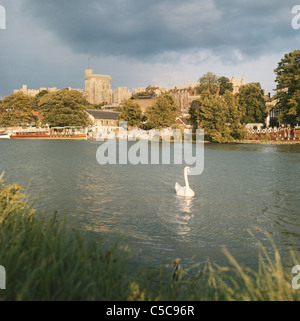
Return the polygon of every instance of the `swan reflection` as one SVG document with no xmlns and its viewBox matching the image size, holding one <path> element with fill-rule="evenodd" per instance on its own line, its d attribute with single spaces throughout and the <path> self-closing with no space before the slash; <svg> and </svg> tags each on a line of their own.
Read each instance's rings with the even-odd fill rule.
<svg viewBox="0 0 300 321">
<path fill-rule="evenodd" d="M 183 212 L 187 213 L 191 213 L 192 203 L 193 200 L 192 197 L 186 197 L 176 196 L 176 202 L 177 208 L 178 208 Z"/>
<path fill-rule="evenodd" d="M 178 211 L 174 214 L 173 221 L 176 225 L 177 233 L 180 235 L 188 235 L 191 230 L 191 226 L 190 221 L 194 216 L 192 212 L 192 201 L 193 203 L 192 197 L 186 198 L 188 197 L 184 197 L 176 196 L 176 204 L 179 211 Z"/>
</svg>

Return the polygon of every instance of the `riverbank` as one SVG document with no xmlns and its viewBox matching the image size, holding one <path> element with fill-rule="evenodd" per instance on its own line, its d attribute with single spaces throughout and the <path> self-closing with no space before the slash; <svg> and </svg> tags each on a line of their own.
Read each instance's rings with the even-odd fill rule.
<svg viewBox="0 0 300 321">
<path fill-rule="evenodd" d="M 260 269 L 256 271 L 240 266 L 225 247 L 223 251 L 229 262 L 228 267 L 219 267 L 208 262 L 202 266 L 194 266 L 189 270 L 183 271 L 178 263 L 173 271 L 171 261 L 169 267 L 154 268 L 149 264 L 136 264 L 136 254 L 131 253 L 124 239 L 110 240 L 98 233 L 88 235 L 67 225 L 65 221 L 54 215 L 47 216 L 34 212 L 26 200 L 21 188 L 16 185 L 5 185 L 0 176 L 0 263 L 7 271 L 6 290 L 0 290 L 0 301 L 43 301 L 47 300 L 56 301 L 88 300 L 115 301 L 157 300 L 162 301 L 208 301 L 229 300 L 292 301 L 300 300 L 300 292 L 293 289 L 291 282 L 292 277 L 290 269 L 285 269 L 282 265 L 279 254 L 274 245 L 275 258 L 270 257 L 264 248 L 260 247 L 259 265 Z M 300 262 L 299 256 L 294 263 Z"/>
<path fill-rule="evenodd" d="M 270 145 L 299 145 L 300 147 L 300 141 L 283 141 L 277 140 L 279 141 L 269 140 L 243 140 L 241 141 L 236 141 L 233 143 L 244 144 L 253 144 Z"/>
</svg>

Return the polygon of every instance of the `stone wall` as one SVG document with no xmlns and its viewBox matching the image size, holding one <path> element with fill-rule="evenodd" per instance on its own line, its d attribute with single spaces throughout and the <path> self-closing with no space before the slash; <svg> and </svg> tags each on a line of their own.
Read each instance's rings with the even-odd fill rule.
<svg viewBox="0 0 300 321">
<path fill-rule="evenodd" d="M 112 100 L 113 104 L 117 104 L 118 105 L 122 103 L 124 101 L 131 98 L 132 95 L 129 89 L 126 88 L 128 87 L 118 87 L 117 89 L 113 91 L 113 95 Z"/>
</svg>

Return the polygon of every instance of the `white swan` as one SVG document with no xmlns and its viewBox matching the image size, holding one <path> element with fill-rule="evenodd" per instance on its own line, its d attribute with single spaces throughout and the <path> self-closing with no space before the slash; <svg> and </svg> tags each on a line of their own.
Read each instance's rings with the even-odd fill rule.
<svg viewBox="0 0 300 321">
<path fill-rule="evenodd" d="M 175 187 L 176 193 L 178 196 L 191 197 L 195 195 L 194 191 L 189 187 L 189 183 L 188 181 L 187 174 L 190 173 L 190 169 L 188 166 L 184 168 L 184 177 L 186 186 L 183 186 L 183 187 L 177 182 L 176 181 Z"/>
</svg>

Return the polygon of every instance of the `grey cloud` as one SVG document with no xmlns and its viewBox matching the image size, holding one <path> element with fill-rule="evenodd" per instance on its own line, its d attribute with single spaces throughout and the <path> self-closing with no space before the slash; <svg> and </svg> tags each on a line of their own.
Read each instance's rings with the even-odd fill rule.
<svg viewBox="0 0 300 321">
<path fill-rule="evenodd" d="M 74 0 L 70 1 L 62 0 L 43 1 L 39 0 L 26 0 L 24 4 L 23 11 L 34 19 L 38 21 L 39 25 L 52 31 L 63 42 L 78 52 L 97 56 L 106 55 L 122 55 L 147 60 L 167 52 L 174 52 L 185 53 L 199 51 L 208 49 L 225 61 L 229 59 L 234 51 L 240 52 L 243 57 L 257 57 L 271 50 L 280 50 L 300 36 L 291 28 L 291 8 L 295 4 L 294 0 L 279 1 L 269 0 L 265 1 L 257 0 L 248 1 L 234 0 L 230 1 L 218 0 L 190 0 L 186 1 L 170 0 L 153 1 L 137 0 L 116 0 L 104 1 L 90 0 L 84 1 Z"/>
</svg>

